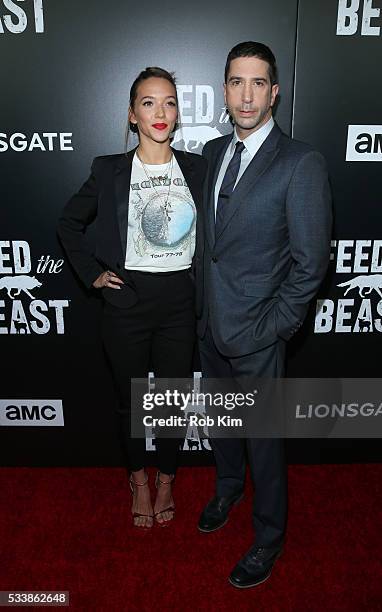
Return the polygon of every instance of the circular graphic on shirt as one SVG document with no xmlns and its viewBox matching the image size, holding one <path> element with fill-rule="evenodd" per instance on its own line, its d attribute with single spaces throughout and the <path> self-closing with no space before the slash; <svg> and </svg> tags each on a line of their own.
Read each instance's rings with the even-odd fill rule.
<svg viewBox="0 0 382 612">
<path fill-rule="evenodd" d="M 154 195 L 149 201 L 142 211 L 141 224 L 142 230 L 146 239 L 152 244 L 158 247 L 175 247 L 181 243 L 190 233 L 195 221 L 195 211 L 192 202 L 179 193 L 173 193 L 167 207 L 164 206 L 165 197 L 160 198 L 158 195 Z"/>
</svg>

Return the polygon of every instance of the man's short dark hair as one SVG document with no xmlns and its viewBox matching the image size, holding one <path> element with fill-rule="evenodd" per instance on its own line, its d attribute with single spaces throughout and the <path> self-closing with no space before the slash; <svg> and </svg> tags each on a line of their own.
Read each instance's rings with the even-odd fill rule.
<svg viewBox="0 0 382 612">
<path fill-rule="evenodd" d="M 256 57 L 268 63 L 268 69 L 271 85 L 277 84 L 278 80 L 277 70 L 275 57 L 270 48 L 264 44 L 259 42 L 247 41 L 238 44 L 232 48 L 227 57 L 225 69 L 225 82 L 227 82 L 228 75 L 231 62 L 233 60 L 240 57 Z"/>
</svg>

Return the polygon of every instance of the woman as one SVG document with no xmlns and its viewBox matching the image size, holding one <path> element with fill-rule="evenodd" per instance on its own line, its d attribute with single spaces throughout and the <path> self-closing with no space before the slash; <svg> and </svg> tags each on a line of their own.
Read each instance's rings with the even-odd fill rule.
<svg viewBox="0 0 382 612">
<path fill-rule="evenodd" d="M 128 153 L 94 158 L 90 177 L 77 194 L 67 203 L 59 222 L 59 235 L 71 262 L 85 285 L 100 290 L 104 298 L 102 337 L 120 399 L 119 413 L 123 440 L 131 473 L 130 484 L 133 495 L 132 511 L 134 525 L 150 528 L 155 520 L 163 526 L 175 516 L 171 485 L 175 472 L 179 440 L 156 438 L 158 469 L 156 481 L 157 492 L 154 507 L 151 501 L 145 464 L 145 440 L 130 437 L 130 378 L 145 378 L 152 367 L 156 377 L 186 377 L 190 375 L 194 341 L 194 285 L 190 269 L 195 249 L 196 217 L 202 194 L 202 184 L 205 173 L 205 160 L 197 155 L 176 151 L 170 147 L 170 138 L 178 120 L 178 101 L 174 78 L 167 71 L 157 67 L 148 67 L 138 75 L 130 90 L 129 121 L 130 129 L 138 132 L 139 146 Z M 94 256 L 85 242 L 84 229 L 97 218 L 96 250 Z"/>
</svg>

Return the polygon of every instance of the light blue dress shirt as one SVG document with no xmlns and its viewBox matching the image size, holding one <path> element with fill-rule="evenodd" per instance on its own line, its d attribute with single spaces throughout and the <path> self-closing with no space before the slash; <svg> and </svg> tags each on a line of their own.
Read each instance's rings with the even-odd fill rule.
<svg viewBox="0 0 382 612">
<path fill-rule="evenodd" d="M 265 124 L 242 141 L 245 147 L 241 155 L 241 162 L 236 182 L 234 188 L 235 188 L 238 182 L 259 149 L 271 131 L 274 126 L 274 121 L 272 115 L 266 124 Z M 240 139 L 237 135 L 236 128 L 233 133 L 233 138 L 225 153 L 216 182 L 214 195 L 215 197 L 215 218 L 216 216 L 216 211 L 218 196 L 223 180 L 226 171 L 230 161 L 234 154 L 236 144 Z"/>
</svg>

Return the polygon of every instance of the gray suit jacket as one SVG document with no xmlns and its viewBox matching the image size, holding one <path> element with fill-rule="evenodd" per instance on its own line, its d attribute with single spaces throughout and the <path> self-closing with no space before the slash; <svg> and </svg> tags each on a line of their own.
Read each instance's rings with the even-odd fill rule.
<svg viewBox="0 0 382 612">
<path fill-rule="evenodd" d="M 204 194 L 203 225 L 204 240 L 199 241 L 200 248 L 197 254 L 197 295 L 198 333 L 202 338 L 209 320 L 216 346 L 222 354 L 232 357 L 253 353 L 275 342 L 280 337 L 287 341 L 302 324 L 308 310 L 308 306 L 324 277 L 329 259 L 331 228 L 331 198 L 325 161 L 322 155 L 304 143 L 288 138 L 276 124 L 240 179 L 228 203 L 230 210 L 220 235 L 215 237 L 214 202 L 214 188 L 223 157 L 233 135 L 229 135 L 207 142 L 202 153 L 209 162 Z"/>
</svg>

